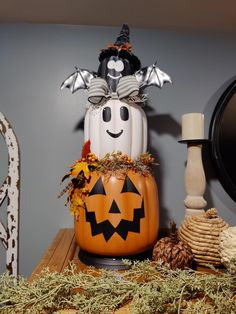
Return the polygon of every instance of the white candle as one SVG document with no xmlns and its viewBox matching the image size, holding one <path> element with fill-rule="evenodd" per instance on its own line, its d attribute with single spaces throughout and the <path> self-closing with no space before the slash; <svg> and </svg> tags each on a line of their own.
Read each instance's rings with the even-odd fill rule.
<svg viewBox="0 0 236 314">
<path fill-rule="evenodd" d="M 182 116 L 182 140 L 189 140 L 200 139 L 204 139 L 204 115 L 200 113 L 187 113 Z"/>
</svg>

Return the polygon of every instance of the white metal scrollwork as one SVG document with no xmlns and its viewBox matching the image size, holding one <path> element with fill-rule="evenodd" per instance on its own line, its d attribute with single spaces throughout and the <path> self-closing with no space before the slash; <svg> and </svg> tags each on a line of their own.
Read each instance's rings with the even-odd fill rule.
<svg viewBox="0 0 236 314">
<path fill-rule="evenodd" d="M 0 207 L 4 201 L 7 197 L 7 225 L 6 228 L 0 220 L 0 238 L 6 251 L 6 266 L 9 272 L 15 276 L 19 275 L 18 274 L 18 259 L 19 215 L 20 193 L 20 155 L 18 142 L 15 134 L 10 124 L 0 111 L 0 132 L 4 138 L 8 149 L 8 174 L 4 182 L 0 188 Z"/>
</svg>

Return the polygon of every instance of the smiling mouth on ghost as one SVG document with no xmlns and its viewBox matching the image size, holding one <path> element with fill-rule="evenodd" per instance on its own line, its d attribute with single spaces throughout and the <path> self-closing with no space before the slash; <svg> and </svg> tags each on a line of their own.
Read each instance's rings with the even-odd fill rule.
<svg viewBox="0 0 236 314">
<path fill-rule="evenodd" d="M 109 76 L 111 78 L 116 80 L 122 77 L 121 72 L 118 76 L 114 76 L 109 73 L 106 75 Z"/>
<path fill-rule="evenodd" d="M 122 135 L 123 131 L 123 129 L 118 133 L 113 133 L 108 130 L 105 131 L 112 137 L 115 138 L 117 138 Z"/>
</svg>

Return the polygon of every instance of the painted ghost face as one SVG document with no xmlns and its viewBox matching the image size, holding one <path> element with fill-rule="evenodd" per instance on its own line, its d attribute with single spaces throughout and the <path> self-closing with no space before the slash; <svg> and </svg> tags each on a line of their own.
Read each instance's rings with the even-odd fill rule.
<svg viewBox="0 0 236 314">
<path fill-rule="evenodd" d="M 132 157 L 132 158 L 136 158 L 146 151 L 147 147 L 147 125 L 145 113 L 141 107 L 135 104 L 131 105 L 124 103 L 117 99 L 109 99 L 104 105 L 97 108 L 92 106 L 90 106 L 85 115 L 84 134 L 84 141 L 90 140 L 91 144 L 91 151 L 99 158 L 103 158 L 106 154 L 119 151 Z"/>
<path fill-rule="evenodd" d="M 119 79 L 123 76 L 129 75 L 133 74 L 133 68 L 129 61 L 125 59 L 120 58 L 116 56 L 111 56 L 111 57 L 104 59 L 101 63 L 98 70 L 98 75 L 106 80 L 110 89 L 115 93 L 116 89 Z"/>
<path fill-rule="evenodd" d="M 102 118 L 103 122 L 107 123 L 107 127 L 106 132 L 110 137 L 114 138 L 118 138 L 123 134 L 125 127 L 126 129 L 126 124 L 122 122 L 124 121 L 128 121 L 129 119 L 129 109 L 124 104 L 118 106 L 119 108 L 114 107 L 107 105 L 103 108 L 102 113 Z M 121 123 L 118 123 L 118 128 L 117 130 L 112 120 L 112 115 L 116 114 L 116 119 Z M 116 132 L 111 132 L 115 129 Z M 113 120 L 114 122 L 114 118 L 113 116 Z"/>
<path fill-rule="evenodd" d="M 131 124 L 129 123 L 130 115 L 129 109 L 128 105 L 117 100 L 112 101 L 108 102 L 101 108 L 101 129 L 100 127 L 101 135 L 100 135 L 103 139 L 104 144 L 107 147 L 113 147 L 115 142 L 115 146 L 118 147 L 120 151 L 124 151 L 126 146 L 125 141 L 126 143 L 125 137 L 129 136 L 131 129 Z"/>
</svg>

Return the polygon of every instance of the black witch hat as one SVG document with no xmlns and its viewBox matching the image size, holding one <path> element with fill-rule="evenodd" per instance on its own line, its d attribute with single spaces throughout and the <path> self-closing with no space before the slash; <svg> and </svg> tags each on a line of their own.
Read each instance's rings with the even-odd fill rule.
<svg viewBox="0 0 236 314">
<path fill-rule="evenodd" d="M 135 72 L 139 70 L 141 65 L 140 61 L 131 51 L 132 46 L 131 46 L 129 38 L 129 27 L 127 24 L 123 24 L 122 28 L 114 44 L 109 44 L 106 49 L 102 50 L 99 56 L 99 61 L 102 62 L 103 60 L 112 56 L 115 56 L 129 61 L 133 68 L 134 73 Z"/>
</svg>

